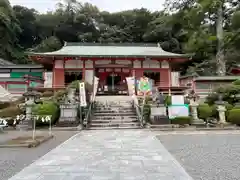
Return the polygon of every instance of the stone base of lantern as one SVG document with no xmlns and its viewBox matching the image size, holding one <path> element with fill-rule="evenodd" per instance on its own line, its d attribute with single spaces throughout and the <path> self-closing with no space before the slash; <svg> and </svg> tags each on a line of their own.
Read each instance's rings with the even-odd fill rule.
<svg viewBox="0 0 240 180">
<path fill-rule="evenodd" d="M 33 124 L 32 120 L 25 120 L 27 119 L 24 120 L 17 125 L 16 124 L 16 129 L 19 130 L 27 131 L 28 130 L 32 130 L 33 129 L 33 125 L 32 122 Z"/>
<path fill-rule="evenodd" d="M 202 127 L 206 126 L 205 122 L 203 120 L 199 119 L 195 119 L 194 121 L 193 119 L 191 124 L 194 126 L 198 127 Z"/>
</svg>

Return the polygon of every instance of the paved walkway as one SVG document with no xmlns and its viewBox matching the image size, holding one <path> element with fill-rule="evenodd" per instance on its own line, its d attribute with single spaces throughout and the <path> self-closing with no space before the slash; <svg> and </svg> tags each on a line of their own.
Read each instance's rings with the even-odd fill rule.
<svg viewBox="0 0 240 180">
<path fill-rule="evenodd" d="M 182 167 L 164 147 L 152 132 L 141 130 L 102 130 L 98 131 L 84 131 L 74 136 L 17 174 L 8 180 L 193 180 Z"/>
</svg>

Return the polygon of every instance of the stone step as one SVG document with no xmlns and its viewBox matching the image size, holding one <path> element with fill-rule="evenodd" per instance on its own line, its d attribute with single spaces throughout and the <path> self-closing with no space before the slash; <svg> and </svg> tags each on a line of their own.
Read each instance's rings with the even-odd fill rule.
<svg viewBox="0 0 240 180">
<path fill-rule="evenodd" d="M 100 123 L 104 124 L 109 123 L 109 124 L 114 123 L 119 123 L 117 124 L 124 123 L 138 123 L 139 122 L 138 119 L 116 119 L 110 120 L 98 119 L 94 119 L 90 121 L 92 122 L 90 123 Z"/>
<path fill-rule="evenodd" d="M 134 116 L 137 114 L 133 112 L 128 112 L 130 113 L 95 113 L 92 115 L 96 117 L 97 116 Z"/>
<path fill-rule="evenodd" d="M 128 123 L 108 123 L 110 124 L 104 123 L 90 123 L 90 127 L 139 127 L 140 125 L 140 123 L 137 123 L 132 122 Z"/>
<path fill-rule="evenodd" d="M 140 125 L 139 127 L 132 126 L 134 127 L 89 127 L 88 130 L 109 130 L 124 129 L 141 129 Z"/>
<path fill-rule="evenodd" d="M 139 118 L 135 115 L 133 116 L 120 116 L 122 117 L 116 116 L 93 116 L 92 119 L 95 120 L 117 120 L 130 119 L 134 119 L 132 120 Z"/>
<path fill-rule="evenodd" d="M 96 111 L 95 109 L 94 113 L 134 113 L 134 111 L 130 109 L 131 110 L 127 109 L 129 110 L 98 110 Z"/>
<path fill-rule="evenodd" d="M 117 104 L 113 105 L 109 105 L 111 106 L 105 105 L 98 105 L 100 106 L 96 105 L 95 108 L 132 108 L 134 107 L 130 104 L 122 105 L 123 104 L 118 105 L 120 104 Z"/>
<path fill-rule="evenodd" d="M 134 111 L 135 110 L 131 107 L 123 107 L 117 108 L 113 107 L 115 108 L 111 107 L 95 107 L 94 110 L 97 111 L 125 111 L 130 110 Z"/>
</svg>

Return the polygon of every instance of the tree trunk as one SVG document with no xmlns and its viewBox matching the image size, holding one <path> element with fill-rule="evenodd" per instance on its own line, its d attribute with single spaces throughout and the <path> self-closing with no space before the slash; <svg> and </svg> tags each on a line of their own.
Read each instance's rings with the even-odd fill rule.
<svg viewBox="0 0 240 180">
<path fill-rule="evenodd" d="M 226 63 L 224 57 L 224 48 L 223 31 L 223 2 L 221 2 L 221 4 L 218 9 L 217 29 L 217 33 L 218 47 L 216 57 L 216 63 L 217 75 L 220 76 L 225 76 L 226 74 Z"/>
</svg>

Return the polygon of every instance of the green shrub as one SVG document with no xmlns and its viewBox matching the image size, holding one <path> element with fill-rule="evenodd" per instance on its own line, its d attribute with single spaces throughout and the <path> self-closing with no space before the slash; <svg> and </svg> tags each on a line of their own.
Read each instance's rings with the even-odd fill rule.
<svg viewBox="0 0 240 180">
<path fill-rule="evenodd" d="M 0 102 L 0 109 L 3 109 L 8 107 L 12 104 L 9 102 Z"/>
<path fill-rule="evenodd" d="M 149 104 L 145 104 L 143 108 L 143 117 L 146 122 L 149 122 L 150 121 L 151 107 Z"/>
<path fill-rule="evenodd" d="M 191 117 L 189 116 L 178 116 L 180 117 L 176 117 L 173 119 L 171 121 L 172 124 L 179 124 L 180 125 L 191 124 Z"/>
<path fill-rule="evenodd" d="M 59 101 L 63 100 L 64 96 L 68 95 L 67 94 L 67 91 L 65 90 L 60 90 L 56 92 L 55 93 L 53 97 L 53 100 L 56 102 L 61 102 Z"/>
<path fill-rule="evenodd" d="M 171 96 L 167 95 L 165 95 L 164 98 L 164 102 L 165 106 L 170 106 L 172 104 L 171 100 Z"/>
<path fill-rule="evenodd" d="M 14 118 L 18 115 L 22 114 L 23 112 L 16 106 L 12 106 L 8 107 L 4 109 L 0 110 L 0 116 L 1 118 L 10 117 Z"/>
<path fill-rule="evenodd" d="M 230 122 L 233 124 L 240 125 L 240 109 L 233 109 L 229 111 L 228 120 Z"/>
<path fill-rule="evenodd" d="M 205 103 L 204 104 L 200 104 L 197 109 L 198 115 L 199 118 L 205 120 L 205 122 L 208 118 L 212 117 L 212 112 L 213 114 L 212 109 L 212 107 Z"/>
<path fill-rule="evenodd" d="M 48 115 L 51 115 L 52 116 L 51 120 L 52 124 L 55 124 L 59 117 L 60 112 L 59 109 L 59 108 L 56 103 L 49 101 L 44 101 L 43 104 L 38 104 L 33 107 L 33 114 L 38 115 L 39 117 L 38 121 L 36 123 L 37 126 L 45 125 L 49 125 L 49 122 L 43 122 L 41 121 L 42 117 L 44 117 Z"/>
<path fill-rule="evenodd" d="M 236 80 L 231 84 L 236 85 L 240 85 L 240 79 Z"/>
</svg>

